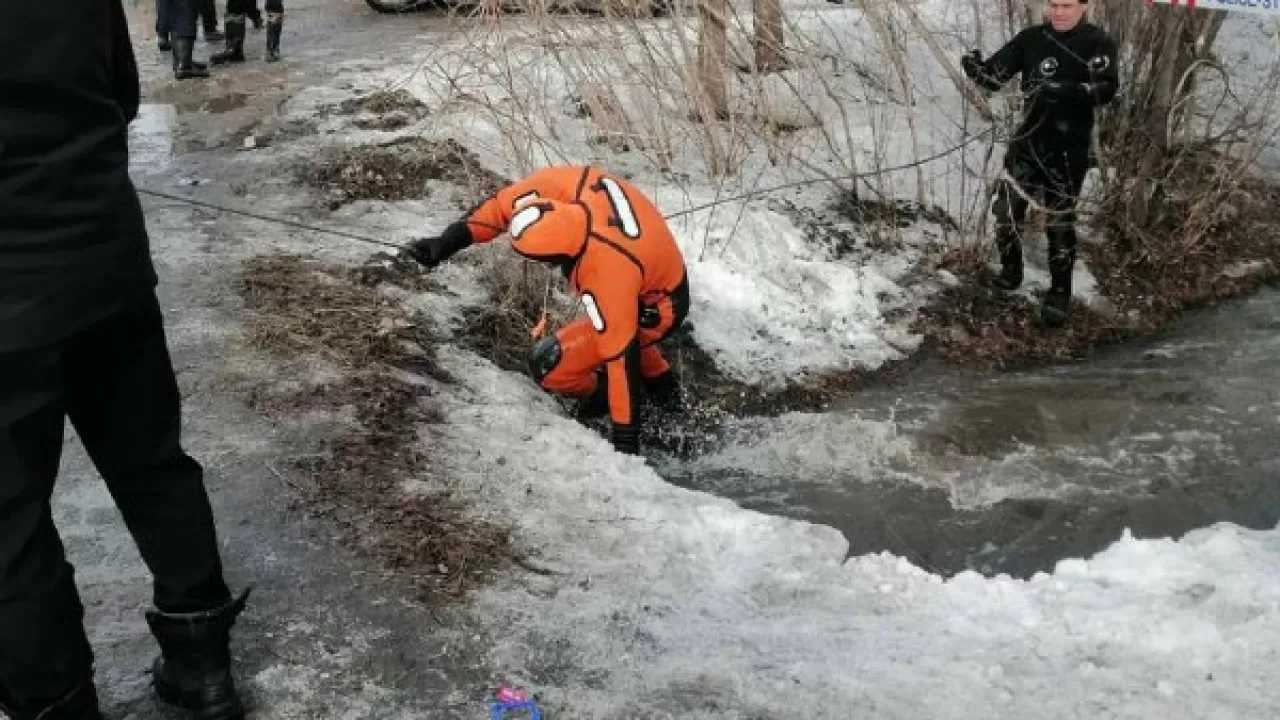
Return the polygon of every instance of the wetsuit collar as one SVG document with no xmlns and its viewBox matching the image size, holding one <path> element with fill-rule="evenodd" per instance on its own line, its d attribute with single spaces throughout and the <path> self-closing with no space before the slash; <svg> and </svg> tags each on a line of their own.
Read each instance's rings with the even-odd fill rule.
<svg viewBox="0 0 1280 720">
<path fill-rule="evenodd" d="M 1087 18 L 1082 17 L 1073 27 L 1063 32 L 1059 32 L 1055 30 L 1050 22 L 1046 21 L 1044 25 L 1045 30 L 1053 37 L 1058 40 L 1066 40 L 1074 36 L 1087 25 Z"/>
</svg>

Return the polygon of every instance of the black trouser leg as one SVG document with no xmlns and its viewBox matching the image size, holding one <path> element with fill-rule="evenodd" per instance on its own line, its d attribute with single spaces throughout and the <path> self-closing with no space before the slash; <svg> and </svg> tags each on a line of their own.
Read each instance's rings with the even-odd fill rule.
<svg viewBox="0 0 1280 720">
<path fill-rule="evenodd" d="M 116 503 L 154 579 L 155 606 L 166 612 L 188 612 L 211 609 L 227 603 L 231 596 L 223 580 L 215 527 L 199 464 L 184 451 L 180 443 L 181 418 L 179 393 L 166 343 L 162 317 L 156 298 L 152 298 L 89 333 L 74 346 L 64 365 L 69 400 L 68 413 L 75 428 Z"/>
<path fill-rule="evenodd" d="M 266 27 L 267 31 L 266 46 L 267 51 L 266 58 L 268 62 L 278 61 L 280 57 L 280 43 L 284 10 L 282 0 L 266 0 L 265 4 L 266 14 Z"/>
<path fill-rule="evenodd" d="M 261 29 L 263 26 L 263 18 L 262 13 L 259 8 L 257 0 L 237 0 L 242 3 L 243 10 L 242 11 L 252 22 L 255 29 Z"/>
<path fill-rule="evenodd" d="M 159 49 L 163 51 L 170 49 L 170 35 L 172 28 L 171 18 L 172 12 L 172 0 L 156 0 L 156 21 L 155 28 L 157 36 Z"/>
<path fill-rule="evenodd" d="M 1027 191 L 1021 184 L 1015 188 L 1012 180 L 1005 179 L 1000 181 L 997 185 L 993 207 L 996 223 L 995 239 L 1002 266 L 1001 274 L 995 280 L 996 287 L 1006 290 L 1014 290 L 1021 284 L 1023 276 L 1023 256 L 1020 230 L 1028 208 L 1029 203 L 1018 190 Z"/>
<path fill-rule="evenodd" d="M 174 38 L 196 38 L 197 34 L 198 13 L 196 4 L 197 0 L 167 0 L 170 24 L 169 29 Z"/>
<path fill-rule="evenodd" d="M 91 676 L 93 659 L 83 626 L 83 610 L 75 587 L 72 567 L 66 562 L 63 546 L 52 519 L 50 501 L 61 456 L 67 397 L 61 377 L 59 350 L 47 349 L 0 355 L 0 481 L 0 676 L 1 696 L 18 708 L 41 708 L 62 697 Z"/>
<path fill-rule="evenodd" d="M 216 0 L 196 0 L 197 11 L 206 36 L 217 34 L 219 27 Z"/>
<path fill-rule="evenodd" d="M 244 48 L 246 25 L 246 15 L 240 10 L 244 3 L 233 0 L 228 1 L 228 11 L 225 17 L 225 24 L 226 42 L 224 50 L 210 56 L 210 62 L 214 65 L 218 65 L 245 61 Z"/>
<path fill-rule="evenodd" d="M 1046 221 L 1046 233 L 1048 241 L 1048 263 L 1051 279 L 1051 286 L 1044 299 L 1042 317 L 1049 326 L 1061 325 L 1067 319 L 1072 291 L 1072 277 L 1076 255 L 1077 237 L 1075 227 L 1075 208 L 1088 166 L 1088 149 L 1086 144 L 1065 149 L 1053 158 L 1045 189 L 1045 203 L 1048 214 Z"/>
<path fill-rule="evenodd" d="M 1077 237 L 1075 227 L 1074 202 L 1050 203 L 1047 208 L 1051 214 L 1047 222 L 1048 256 L 1048 266 L 1050 271 L 1052 286 L 1065 288 L 1069 295 L 1071 284 L 1071 277 L 1076 256 Z"/>
</svg>

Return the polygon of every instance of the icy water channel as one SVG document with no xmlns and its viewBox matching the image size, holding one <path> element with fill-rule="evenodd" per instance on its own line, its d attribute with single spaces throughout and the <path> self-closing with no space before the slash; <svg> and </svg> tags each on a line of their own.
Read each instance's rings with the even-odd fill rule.
<svg viewBox="0 0 1280 720">
<path fill-rule="evenodd" d="M 1063 557 L 1087 557 L 1114 542 L 1127 527 L 1138 537 L 1178 537 L 1192 529 L 1227 520 L 1251 528 L 1274 528 L 1280 514 L 1280 291 L 1271 289 L 1250 299 L 1191 314 L 1159 339 L 1144 344 L 1111 348 L 1080 364 L 1033 372 L 980 374 L 935 366 L 923 368 L 904 384 L 861 392 L 828 412 L 743 420 L 725 431 L 720 447 L 688 463 L 659 462 L 659 470 L 674 483 L 728 497 L 749 508 L 833 526 L 848 537 L 851 555 L 890 550 L 927 569 L 949 575 L 966 569 L 1024 577 L 1053 567 Z"/>
</svg>

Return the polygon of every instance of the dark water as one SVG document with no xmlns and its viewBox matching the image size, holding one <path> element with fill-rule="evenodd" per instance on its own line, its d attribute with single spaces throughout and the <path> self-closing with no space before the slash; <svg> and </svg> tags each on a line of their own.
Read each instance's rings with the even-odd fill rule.
<svg viewBox="0 0 1280 720">
<path fill-rule="evenodd" d="M 1109 350 L 1082 364 L 1029 373 L 981 374 L 926 367 L 902 386 L 867 391 L 822 414 L 748 420 L 726 432 L 723 447 L 690 463 L 660 463 L 660 469 L 671 482 L 729 497 L 746 507 L 832 526 L 846 534 L 853 554 L 890 551 L 933 571 L 950 574 L 966 569 L 1026 577 L 1067 557 L 1086 557 L 1110 545 L 1128 528 L 1137 537 L 1178 537 L 1190 530 L 1225 520 L 1252 528 L 1274 528 L 1280 515 L 1280 295 L 1274 289 L 1247 300 L 1190 315 L 1158 340 Z"/>
</svg>

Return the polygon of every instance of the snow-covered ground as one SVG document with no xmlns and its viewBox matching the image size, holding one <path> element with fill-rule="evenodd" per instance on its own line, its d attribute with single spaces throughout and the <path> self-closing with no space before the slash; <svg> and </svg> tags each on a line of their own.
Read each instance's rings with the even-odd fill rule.
<svg viewBox="0 0 1280 720">
<path fill-rule="evenodd" d="M 568 17 L 530 23 L 518 15 L 500 21 L 460 19 L 452 42 L 428 44 L 408 59 L 354 58 L 333 68 L 335 83 L 303 92 L 289 106 L 300 117 L 356 92 L 403 87 L 431 107 L 431 117 L 400 133 L 458 139 L 497 172 L 512 178 L 549 163 L 594 162 L 629 177 L 652 195 L 668 215 L 691 265 L 695 336 L 728 371 L 745 380 L 773 385 L 802 372 L 855 368 L 874 369 L 914 351 L 919 340 L 908 329 L 917 310 L 945 280 L 924 269 L 947 248 L 974 242 L 1017 109 L 1006 95 L 990 99 L 997 120 L 989 124 L 957 91 L 934 50 L 951 66 L 965 49 L 979 45 L 990 54 L 1003 42 L 996 7 L 989 7 L 980 33 L 970 5 L 940 1 L 878 7 L 879 12 L 809 0 L 786 2 L 790 70 L 763 76 L 728 72 L 731 120 L 712 127 L 690 120 L 694 87 L 689 79 L 697 44 L 696 20 L 685 18 L 637 24 Z M 822 210 L 831 204 L 838 187 L 856 188 L 863 199 L 898 198 L 941 209 L 960 226 L 958 233 L 928 219 L 903 228 L 873 230 L 824 211 L 823 216 L 856 240 L 839 254 L 815 241 L 777 203 Z M 1260 22 L 1229 24 L 1222 43 L 1235 67 L 1258 68 L 1258 46 L 1270 44 Z M 751 16 L 748 8 L 735 2 L 729 25 L 729 58 L 734 65 L 749 65 Z M 1048 286 L 1044 239 L 1032 232 L 1027 253 L 1029 297 Z M 1107 307 L 1082 259 L 1073 288 L 1078 298 L 1098 308 Z M 396 239 L 430 230 L 450 219 L 445 213 L 425 220 L 417 214 Z M 348 125 L 341 134 L 347 143 L 367 142 L 384 134 L 351 131 Z M 934 43 L 922 42 L 916 27 L 929 29 Z M 1086 187 L 1086 196 L 1097 190 L 1096 170 Z"/>
<path fill-rule="evenodd" d="M 629 25 L 568 18 L 536 24 L 510 18 L 497 25 L 460 25 L 456 41 L 423 47 L 418 56 L 395 63 L 358 58 L 334 68 L 335 84 L 302 92 L 288 107 L 299 118 L 345 97 L 334 85 L 361 92 L 403 87 L 431 107 L 431 117 L 400 133 L 458 139 L 492 169 L 511 178 L 548 163 L 594 162 L 631 178 L 667 211 L 690 266 L 695 336 L 726 370 L 744 380 L 772 385 L 810 370 L 874 369 L 913 352 L 921 339 L 908 331 L 914 313 L 942 284 L 926 260 L 966 239 L 930 219 L 902 228 L 871 229 L 823 212 L 854 241 L 840 251 L 815 242 L 777 202 L 821 210 L 831 204 L 839 187 L 856 187 L 862 199 L 898 198 L 935 206 L 968 228 L 981 204 L 984 178 L 993 179 L 1003 148 L 991 146 L 989 128 L 967 107 L 926 46 L 906 33 L 908 68 L 895 71 L 897 54 L 884 51 L 873 24 L 861 10 L 823 3 L 797 2 L 786 5 L 794 69 L 760 78 L 728 73 L 733 119 L 712 128 L 689 119 L 690 87 L 685 70 L 696 47 L 696 22 L 678 20 Z M 952 4 L 936 3 L 920 7 L 949 51 L 957 56 L 963 45 L 950 40 L 958 22 Z M 406 217 L 397 240 L 436 228 L 452 218 L 447 213 L 423 220 L 420 205 L 384 207 L 387 213 Z M 1039 249 L 1030 251 L 1029 294 L 1047 283 Z M 731 22 L 731 58 L 747 56 L 747 28 Z M 1092 278 L 1082 263 L 1076 292 L 1086 300 L 1095 294 Z M 380 133 L 351 133 L 348 125 L 341 133 L 346 143 L 366 142 Z M 714 171 L 727 163 L 736 169 L 727 174 Z M 770 123 L 788 126 L 782 133 L 769 130 Z"/>
<path fill-rule="evenodd" d="M 439 358 L 460 384 L 436 386 L 431 401 L 444 419 L 421 429 L 423 446 L 471 507 L 515 523 L 517 542 L 551 573 L 509 575 L 472 598 L 469 614 L 499 637 L 486 660 L 508 678 L 537 692 L 558 718 L 874 718 L 899 719 L 1150 718 L 1236 720 L 1272 717 L 1280 710 L 1280 688 L 1271 678 L 1280 643 L 1280 535 L 1219 524 L 1174 541 L 1123 540 L 1096 557 L 1070 560 L 1028 581 L 964 574 L 945 580 L 890 554 L 847 557 L 845 540 L 832 528 L 742 510 L 732 502 L 667 484 L 643 459 L 620 456 L 601 437 L 573 421 L 526 377 L 501 371 L 484 359 L 446 342 Z M 942 280 L 912 272 L 927 255 L 962 241 L 926 221 L 881 238 L 850 225 L 859 242 L 845 255 L 813 242 L 770 199 L 821 208 L 832 189 L 823 182 L 748 200 L 737 196 L 803 179 L 940 157 L 919 167 L 866 179 L 860 190 L 937 204 L 969 227 L 983 187 L 973 176 L 991 173 L 1002 150 L 977 139 L 962 153 L 942 154 L 982 127 L 905 24 L 914 108 L 889 101 L 895 81 L 864 12 L 852 6 L 792 2 L 787 12 L 834 67 L 830 75 L 798 68 L 766 90 L 780 98 L 771 111 L 802 128 L 771 139 L 742 117 L 706 138 L 700 125 L 682 119 L 679 63 L 654 60 L 658 70 L 644 77 L 608 63 L 621 49 L 648 58 L 628 30 L 583 39 L 583 28 L 608 29 L 601 21 L 539 29 L 517 21 L 423 44 L 417 56 L 358 56 L 332 66 L 329 81 L 296 94 L 284 115 L 310 119 L 318 108 L 376 88 L 406 87 L 431 108 L 426 121 L 395 133 L 356 131 L 343 116 L 319 119 L 318 134 L 257 151 L 268 165 L 338 142 L 359 144 L 407 133 L 460 140 L 496 171 L 512 177 L 546 162 L 595 162 L 632 177 L 674 215 L 723 197 L 728 201 L 672 220 L 692 271 L 696 338 L 738 377 L 770 384 L 801 371 L 877 367 L 914 349 L 909 318 Z M 443 188 L 420 201 L 350 205 L 328 217 L 308 218 L 400 241 L 439 228 L 457 215 L 457 205 Z M 412 299 L 439 319 L 457 318 L 479 302 L 478 264 L 462 258 L 439 271 L 451 292 Z M 966 39 L 938 38 L 956 56 L 973 41 L 960 4 L 933 0 L 916 5 L 927 23 Z M 612 131 L 575 111 L 588 86 L 626 89 L 594 102 L 607 105 L 623 97 Z M 874 436 L 849 439 L 889 455 L 911 452 L 889 424 L 841 426 Z M 293 208 L 297 193 L 268 185 L 250 191 L 271 208 Z M 643 25 L 659 47 L 680 48 L 671 21 Z M 743 171 L 724 178 L 707 171 L 715 152 L 727 153 Z M 589 139 L 616 130 L 633 149 L 623 152 Z M 448 630 L 424 624 L 421 634 L 447 636 Z M 1077 291 L 1088 293 L 1086 268 Z"/>
<path fill-rule="evenodd" d="M 745 511 L 728 501 L 673 487 L 642 460 L 620 456 L 523 377 L 502 372 L 466 350 L 446 345 L 441 359 L 463 382 L 437 389 L 445 421 L 422 431 L 422 439 L 475 508 L 516 521 L 519 539 L 552 574 L 509 577 L 474 598 L 473 614 L 506 629 L 489 659 L 510 677 L 540 692 L 557 717 L 576 718 L 1261 718 L 1280 710 L 1280 690 L 1269 680 L 1280 637 L 1280 535 L 1218 524 L 1175 542 L 1125 539 L 1096 557 L 1066 561 L 1027 582 L 965 573 L 945 581 L 889 554 L 846 558 L 847 543 L 832 529 Z M 849 225 L 861 243 L 844 257 L 814 242 L 770 198 L 820 209 L 832 188 L 820 182 L 755 199 L 738 196 L 804 179 L 938 159 L 865 181 L 859 189 L 938 205 L 971 230 L 983 188 L 1003 150 L 980 137 L 961 152 L 946 152 L 986 127 L 967 109 L 923 43 L 899 22 L 909 53 L 910 110 L 862 10 L 822 3 L 792 3 L 787 10 L 819 60 L 766 82 L 774 118 L 800 127 L 781 140 L 761 135 L 745 110 L 710 140 L 701 125 L 684 120 L 678 32 L 671 22 L 648 24 L 640 36 L 590 21 L 537 28 L 517 22 L 468 34 L 397 65 L 360 59 L 334 69 L 337 83 L 297 95 L 287 111 L 301 116 L 352 93 L 402 86 L 427 103 L 433 114 L 411 132 L 458 139 L 493 169 L 511 177 L 548 162 L 596 162 L 634 179 L 669 212 L 691 267 L 696 337 L 733 375 L 767 384 L 804 371 L 879 366 L 915 348 L 906 324 L 942 280 L 911 272 L 929 254 L 963 241 L 927 220 L 895 233 L 886 250 L 873 247 L 871 231 Z M 367 203 L 337 213 L 342 222 L 402 239 L 440 227 L 457 213 L 431 199 L 399 204 Z M 484 298 L 474 292 L 479 265 L 461 259 L 441 272 L 456 294 L 416 299 L 441 317 L 456 317 Z M 937 1 L 915 6 L 954 55 L 974 42 L 960 4 Z M 911 453 L 889 422 L 863 426 L 873 437 L 849 438 L 884 454 Z M 721 177 L 709 171 L 716 151 L 731 156 L 741 172 Z M 338 117 L 324 122 L 352 144 L 383 136 L 355 133 Z M 998 500 L 975 479 L 966 502 Z M 628 74 L 646 58 L 657 70 L 644 76 Z M 1082 267 L 1078 293 L 1093 292 L 1087 269 Z M 670 62 L 643 53 L 644 47 L 668 49 Z M 591 139 L 610 132 L 630 149 Z M 591 118 L 576 111 L 580 101 L 597 110 Z M 834 438 L 831 462 L 843 462 Z M 735 97 L 753 90 L 734 82 Z"/>
<path fill-rule="evenodd" d="M 561 718 L 705 717 L 728 718 L 1240 718 L 1267 717 L 1280 708 L 1280 693 L 1270 678 L 1280 632 L 1280 534 L 1222 525 L 1195 532 L 1178 542 L 1123 540 L 1097 557 L 1067 561 L 1027 582 L 965 573 L 945 581 L 887 553 L 846 559 L 846 542 L 829 528 L 744 511 L 723 500 L 671 487 L 640 461 L 623 457 L 563 415 L 529 383 L 458 354 L 447 361 L 467 376 L 466 386 L 447 408 L 445 425 L 423 437 L 431 447 L 461 449 L 447 463 L 470 497 L 519 521 L 522 541 L 543 551 L 537 562 L 563 575 L 511 579 L 483 592 L 473 609 L 507 628 L 492 657 L 511 676 L 544 693 Z M 673 704 L 686 712 L 669 716 Z"/>
</svg>

